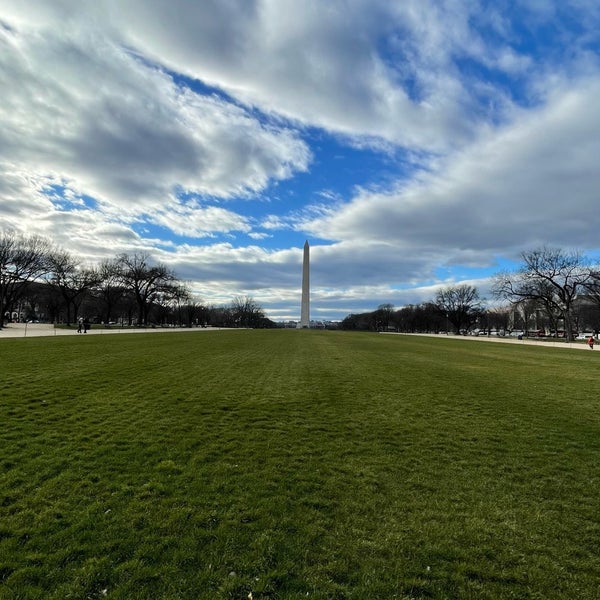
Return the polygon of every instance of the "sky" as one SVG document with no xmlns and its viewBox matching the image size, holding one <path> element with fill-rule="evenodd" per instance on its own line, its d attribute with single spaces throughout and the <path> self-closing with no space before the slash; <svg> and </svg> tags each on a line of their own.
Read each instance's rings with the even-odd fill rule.
<svg viewBox="0 0 600 600">
<path fill-rule="evenodd" d="M 488 299 L 490 276 L 518 265 L 521 252 L 547 245 L 597 256 L 600 245 L 600 1 L 596 0 L 397 0 L 95 0 L 2 0 L 0 7 L 0 229 L 42 235 L 90 265 L 122 253 L 145 253 L 173 269 L 203 303 L 221 307 L 248 295 L 276 322 L 300 318 L 302 251 L 306 239 L 311 247 L 311 319 L 336 320 L 388 304 L 398 307 L 432 300 L 438 288 L 467 283 Z"/>
</svg>

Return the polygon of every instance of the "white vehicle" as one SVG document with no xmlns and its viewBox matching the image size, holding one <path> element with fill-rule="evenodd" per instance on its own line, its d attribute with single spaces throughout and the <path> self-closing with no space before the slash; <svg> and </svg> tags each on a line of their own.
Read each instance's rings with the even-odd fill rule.
<svg viewBox="0 0 600 600">
<path fill-rule="evenodd" d="M 590 337 L 593 337 L 595 340 L 595 337 L 594 332 L 585 332 L 580 334 L 575 338 L 578 340 L 586 340 Z"/>
</svg>

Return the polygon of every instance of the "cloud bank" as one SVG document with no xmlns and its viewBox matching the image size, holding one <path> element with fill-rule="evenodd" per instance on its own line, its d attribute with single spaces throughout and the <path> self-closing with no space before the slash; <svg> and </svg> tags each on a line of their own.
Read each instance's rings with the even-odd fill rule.
<svg viewBox="0 0 600 600">
<path fill-rule="evenodd" d="M 274 319 L 298 317 L 302 243 L 306 237 L 312 242 L 313 312 L 334 319 L 387 302 L 399 305 L 431 298 L 435 286 L 474 277 L 484 282 L 501 260 L 513 260 L 525 249 L 545 243 L 597 253 L 597 205 L 600 110 L 597 101 L 600 90 L 600 9 L 593 1 L 541 2 L 508 10 L 492 2 L 413 0 L 396 4 L 385 1 L 204 0 L 193 4 L 182 0 L 105 0 L 94 3 L 5 0 L 0 8 L 0 227 L 44 234 L 90 261 L 123 252 L 148 251 L 177 270 L 203 299 L 225 303 L 240 294 L 252 295 Z"/>
</svg>

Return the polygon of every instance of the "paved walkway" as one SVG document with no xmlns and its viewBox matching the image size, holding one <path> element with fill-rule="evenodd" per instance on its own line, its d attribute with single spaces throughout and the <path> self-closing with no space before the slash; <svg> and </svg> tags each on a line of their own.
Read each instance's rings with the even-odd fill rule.
<svg viewBox="0 0 600 600">
<path fill-rule="evenodd" d="M 582 340 L 575 342 L 567 343 L 561 340 L 552 341 L 545 339 L 532 339 L 524 338 L 520 341 L 518 338 L 507 336 L 472 336 L 437 334 L 433 334 L 382 332 L 383 334 L 400 335 L 415 335 L 429 337 L 482 342 L 505 343 L 520 345 L 530 345 L 545 346 L 563 349 L 578 349 L 585 350 L 589 352 L 590 350 L 586 342 Z M 598 344 L 593 351 L 600 351 L 600 342 Z"/>
<path fill-rule="evenodd" d="M 52 324 L 32 323 L 10 323 L 0 330 L 0 339 L 30 337 L 76 335 L 109 335 L 121 333 L 143 333 L 176 332 L 187 332 L 212 331 L 219 330 L 219 328 L 210 327 L 204 328 L 199 327 L 189 328 L 170 327 L 160 328 L 145 327 L 135 328 L 121 328 L 118 326 L 114 326 L 107 328 L 92 325 L 92 328 L 85 334 L 78 334 L 75 325 L 71 329 L 55 328 Z"/>
</svg>

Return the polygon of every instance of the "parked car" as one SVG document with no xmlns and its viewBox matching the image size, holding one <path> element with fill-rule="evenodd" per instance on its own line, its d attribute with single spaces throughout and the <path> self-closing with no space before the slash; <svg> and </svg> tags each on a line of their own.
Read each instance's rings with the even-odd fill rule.
<svg viewBox="0 0 600 600">
<path fill-rule="evenodd" d="M 585 332 L 580 334 L 575 338 L 578 340 L 586 340 L 590 337 L 595 337 L 595 336 L 594 332 Z"/>
</svg>

